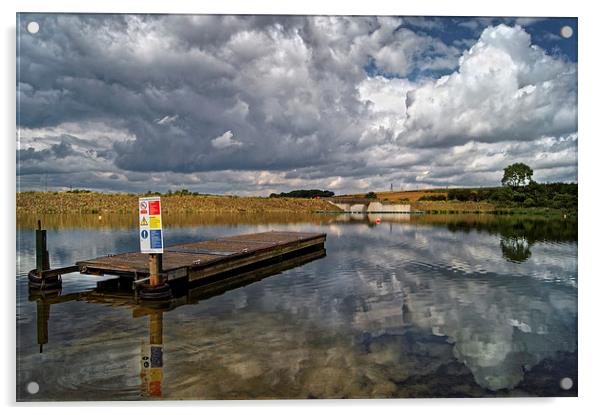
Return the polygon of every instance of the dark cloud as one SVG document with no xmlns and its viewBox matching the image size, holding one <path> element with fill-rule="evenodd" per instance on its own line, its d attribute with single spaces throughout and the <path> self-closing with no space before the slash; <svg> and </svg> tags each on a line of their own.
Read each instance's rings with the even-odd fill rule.
<svg viewBox="0 0 602 415">
<path fill-rule="evenodd" d="M 66 141 L 62 141 L 58 144 L 54 144 L 50 146 L 50 148 L 38 151 L 31 147 L 24 150 L 18 150 L 17 155 L 17 159 L 23 162 L 30 160 L 37 160 L 62 159 L 75 154 L 75 152 L 70 144 L 65 142 Z"/>
<path fill-rule="evenodd" d="M 408 184 L 437 185 L 469 178 L 476 183 L 491 184 L 491 172 L 511 160 L 506 143 L 515 142 L 523 155 L 545 168 L 572 166 L 576 140 L 561 140 L 576 132 L 576 67 L 572 63 L 531 50 L 531 40 L 521 28 L 490 27 L 478 42 L 469 38 L 446 39 L 437 35 L 446 30 L 446 19 L 364 17 L 21 14 L 21 25 L 36 19 L 42 29 L 35 35 L 20 31 L 18 55 L 19 124 L 23 150 L 18 150 L 19 175 L 46 174 L 50 172 L 80 172 L 91 187 L 140 189 L 153 176 L 153 185 L 165 188 L 182 183 L 214 189 L 218 192 L 255 189 L 259 192 L 309 186 L 356 190 L 391 180 Z M 449 154 L 469 142 L 499 144 L 484 155 L 473 153 L 450 159 Z M 490 63 L 492 72 L 499 57 L 504 62 L 498 75 L 479 74 L 478 58 Z M 482 31 L 489 21 L 464 19 L 460 23 Z M 239 183 L 218 178 L 236 170 L 247 177 Z M 553 137 L 537 145 L 537 151 L 517 144 Z M 490 162 L 491 169 L 477 166 L 482 157 Z M 444 71 L 450 78 L 432 77 L 433 71 Z M 575 179 L 571 170 L 562 180 Z"/>
</svg>

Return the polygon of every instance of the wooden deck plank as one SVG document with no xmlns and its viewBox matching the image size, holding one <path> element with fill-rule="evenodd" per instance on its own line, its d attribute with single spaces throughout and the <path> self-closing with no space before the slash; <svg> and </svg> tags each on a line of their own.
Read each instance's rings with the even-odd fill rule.
<svg viewBox="0 0 602 415">
<path fill-rule="evenodd" d="M 172 247 L 168 247 L 167 252 L 171 248 L 179 248 L 195 250 L 199 250 L 216 251 L 238 253 L 258 250 L 268 248 L 275 245 L 277 242 L 254 242 L 236 243 L 236 241 L 228 240 L 218 240 L 214 241 L 205 241 L 192 243 L 183 245 L 179 245 Z"/>
<path fill-rule="evenodd" d="M 284 243 L 302 240 L 315 237 L 315 236 L 320 234 L 296 232 L 287 232 L 274 231 L 262 233 L 241 235 L 234 236 L 227 239 L 233 241 L 256 242 L 279 243 Z"/>
</svg>

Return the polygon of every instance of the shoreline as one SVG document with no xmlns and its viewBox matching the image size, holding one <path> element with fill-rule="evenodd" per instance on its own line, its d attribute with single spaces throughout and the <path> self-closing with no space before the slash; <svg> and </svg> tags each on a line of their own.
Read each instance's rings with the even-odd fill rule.
<svg viewBox="0 0 602 415">
<path fill-rule="evenodd" d="M 252 197 L 205 195 L 161 195 L 163 214 L 187 214 L 192 215 L 205 214 L 234 214 L 249 215 L 266 213 L 285 214 L 338 214 L 345 213 L 324 199 Z M 115 214 L 137 214 L 137 199 L 146 195 L 122 194 L 52 192 L 22 192 L 16 194 L 16 216 L 28 215 Z M 507 215 L 576 216 L 578 211 L 537 207 L 505 207 L 486 202 L 396 200 L 395 202 L 409 204 L 412 210 L 410 214 L 478 214 Z M 394 201 L 385 199 L 388 203 Z"/>
</svg>

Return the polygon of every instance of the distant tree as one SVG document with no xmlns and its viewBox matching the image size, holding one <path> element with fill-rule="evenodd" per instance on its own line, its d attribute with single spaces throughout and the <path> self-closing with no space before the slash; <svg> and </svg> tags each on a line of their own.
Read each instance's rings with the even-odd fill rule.
<svg viewBox="0 0 602 415">
<path fill-rule="evenodd" d="M 527 165 L 523 163 L 515 163 L 510 165 L 504 169 L 504 175 L 501 181 L 503 186 L 515 187 L 524 186 L 528 184 L 532 181 L 533 170 Z"/>
<path fill-rule="evenodd" d="M 372 199 L 376 199 L 377 197 L 376 193 L 374 192 L 370 192 L 366 194 L 365 197 L 366 198 Z"/>
<path fill-rule="evenodd" d="M 447 200 L 447 198 L 445 194 L 430 194 L 422 196 L 417 200 L 422 201 L 443 201 Z"/>
</svg>

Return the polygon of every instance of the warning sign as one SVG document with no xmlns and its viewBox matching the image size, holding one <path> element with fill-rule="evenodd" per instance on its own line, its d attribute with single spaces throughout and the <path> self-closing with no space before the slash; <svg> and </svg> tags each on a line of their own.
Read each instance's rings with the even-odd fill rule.
<svg viewBox="0 0 602 415">
<path fill-rule="evenodd" d="M 163 253 L 163 240 L 161 214 L 161 202 L 159 197 L 139 198 L 140 247 L 141 253 Z"/>
<path fill-rule="evenodd" d="M 161 229 L 161 216 L 154 215 L 149 217 L 150 219 L 150 229 Z"/>
</svg>

